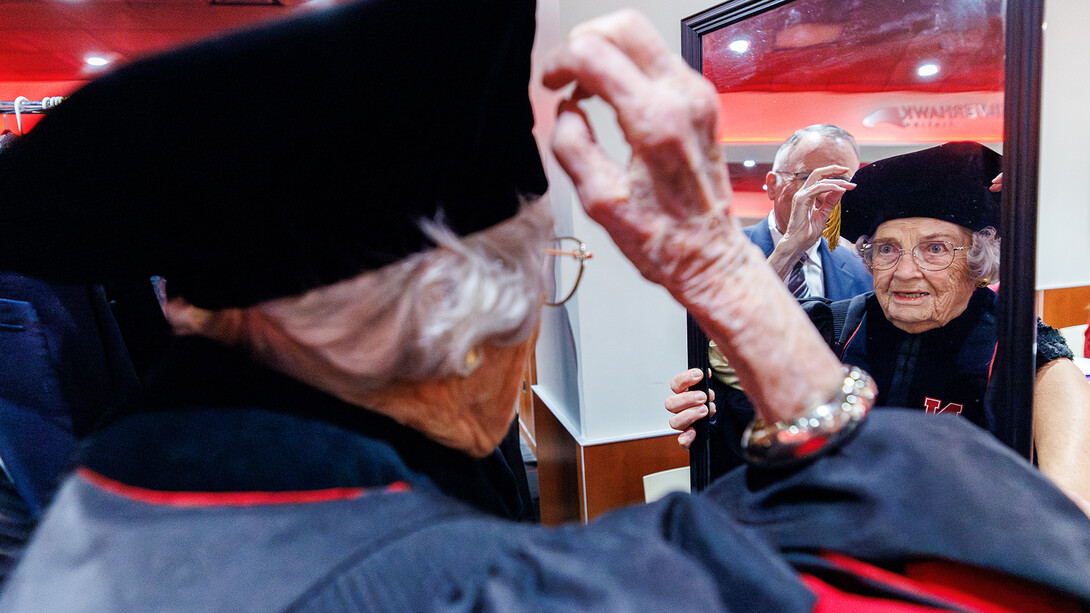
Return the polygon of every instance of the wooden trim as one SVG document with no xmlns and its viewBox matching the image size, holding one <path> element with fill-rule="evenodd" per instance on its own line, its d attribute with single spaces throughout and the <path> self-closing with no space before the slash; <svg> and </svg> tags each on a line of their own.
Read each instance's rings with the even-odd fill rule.
<svg viewBox="0 0 1090 613">
<path fill-rule="evenodd" d="M 540 513 L 542 524 L 552 526 L 579 521 L 585 522 L 613 509 L 644 502 L 643 475 L 689 465 L 688 452 L 680 448 L 674 434 L 647 438 L 584 446 L 580 445 L 540 399 L 534 393 L 536 406 L 535 418 L 538 441 L 537 465 Z"/>
<path fill-rule="evenodd" d="M 1041 310 L 1039 314 L 1043 321 L 1053 327 L 1060 328 L 1077 325 L 1086 324 L 1090 315 L 1090 286 L 1041 290 Z"/>
<path fill-rule="evenodd" d="M 582 454 L 585 500 L 583 520 L 588 521 L 613 509 L 644 502 L 643 476 L 659 471 L 687 466 L 689 462 L 689 454 L 678 445 L 676 435 L 670 435 L 583 447 Z"/>
<path fill-rule="evenodd" d="M 581 515 L 581 499 L 580 476 L 582 472 L 578 465 L 579 445 L 536 394 L 531 391 L 536 408 L 534 416 L 537 443 L 536 447 L 540 516 L 542 524 L 553 526 L 580 520 Z"/>
<path fill-rule="evenodd" d="M 536 458 L 537 454 L 537 436 L 534 416 L 536 405 L 534 400 L 535 396 L 531 391 L 531 387 L 536 383 L 536 359 L 534 351 L 529 351 L 519 399 L 518 418 L 518 425 L 524 441 Z"/>
</svg>

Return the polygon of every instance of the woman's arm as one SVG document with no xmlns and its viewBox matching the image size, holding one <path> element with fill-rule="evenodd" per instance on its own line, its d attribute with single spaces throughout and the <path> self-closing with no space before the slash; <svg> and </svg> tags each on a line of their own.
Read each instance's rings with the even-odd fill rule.
<svg viewBox="0 0 1090 613">
<path fill-rule="evenodd" d="M 1034 392 L 1033 424 L 1036 453 L 1041 471 L 1070 496 L 1090 515 L 1090 386 L 1082 372 L 1070 359 L 1054 359 L 1037 370 Z"/>
<path fill-rule="evenodd" d="M 797 415 L 826 402 L 844 385 L 842 366 L 766 262 L 762 252 L 749 241 L 728 211 L 731 195 L 726 164 L 716 138 L 717 98 L 713 86 L 666 49 L 649 21 L 633 11 L 620 11 L 575 28 L 566 46 L 551 58 L 544 75 L 544 84 L 556 90 L 574 84 L 573 92 L 561 105 L 553 140 L 553 152 L 573 182 L 586 213 L 608 231 L 617 245 L 647 279 L 663 286 L 684 306 L 723 351 L 766 423 L 789 421 Z M 596 95 L 612 106 L 631 149 L 631 159 L 624 164 L 610 158 L 598 145 L 579 103 Z"/>
</svg>

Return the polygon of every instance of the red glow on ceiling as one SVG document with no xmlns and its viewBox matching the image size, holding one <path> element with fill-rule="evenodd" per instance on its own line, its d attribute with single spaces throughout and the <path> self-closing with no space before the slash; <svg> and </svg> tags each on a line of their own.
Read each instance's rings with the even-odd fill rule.
<svg viewBox="0 0 1090 613">
<path fill-rule="evenodd" d="M 1003 0 L 900 0 L 884 2 L 800 0 L 762 13 L 703 36 L 703 70 L 720 92 L 763 91 L 819 91 L 845 93 L 896 91 L 934 92 L 1003 91 L 1004 55 Z M 916 70 L 926 61 L 940 66 L 939 75 L 921 78 Z M 749 51 L 740 54 L 728 49 L 731 42 L 741 39 L 749 41 Z"/>
<path fill-rule="evenodd" d="M 0 84 L 43 81 L 86 81 L 103 72 L 85 64 L 85 57 L 90 54 L 102 55 L 118 60 L 104 69 L 159 51 L 225 31 L 292 14 L 292 1 L 281 5 L 215 6 L 204 0 L 85 0 L 73 1 L 51 0 L 5 0 L 0 3 Z M 0 98 L 10 100 L 23 92 L 0 91 Z"/>
</svg>

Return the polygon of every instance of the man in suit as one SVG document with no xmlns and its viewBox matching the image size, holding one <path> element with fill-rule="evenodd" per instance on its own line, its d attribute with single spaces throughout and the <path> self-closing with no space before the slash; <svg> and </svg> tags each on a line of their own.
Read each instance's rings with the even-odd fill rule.
<svg viewBox="0 0 1090 613">
<path fill-rule="evenodd" d="M 817 124 L 797 130 L 777 151 L 772 170 L 766 175 L 767 195 L 773 202 L 773 208 L 767 219 L 744 229 L 748 237 L 763 250 L 770 264 L 798 298 L 821 297 L 836 301 L 873 290 L 871 277 L 853 250 L 829 245 L 821 235 L 842 194 L 854 187 L 850 180 L 859 166 L 858 149 L 852 136 L 846 131 L 833 125 Z"/>
<path fill-rule="evenodd" d="M 832 247 L 822 235 L 831 216 L 839 217 L 838 205 L 843 194 L 856 186 L 850 181 L 860 164 L 857 144 L 848 132 L 834 125 L 816 124 L 798 130 L 779 147 L 773 162 L 773 168 L 766 176 L 767 193 L 774 206 L 767 218 L 742 230 L 763 251 L 769 263 L 797 299 L 826 298 L 833 301 L 848 299 L 873 290 L 873 282 L 861 259 L 845 240 Z M 743 463 L 739 443 L 745 427 L 754 419 L 753 406 L 734 371 L 715 343 L 709 343 L 709 363 L 712 373 L 709 386 L 719 412 L 710 419 L 712 477 L 721 474 Z M 679 442 L 687 448 L 692 439 L 690 430 L 681 435 Z"/>
</svg>

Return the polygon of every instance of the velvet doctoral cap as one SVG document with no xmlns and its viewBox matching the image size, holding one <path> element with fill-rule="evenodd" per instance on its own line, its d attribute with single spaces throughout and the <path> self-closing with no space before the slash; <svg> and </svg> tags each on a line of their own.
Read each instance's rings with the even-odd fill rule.
<svg viewBox="0 0 1090 613">
<path fill-rule="evenodd" d="M 861 168 L 853 177 L 854 189 L 845 193 L 842 199 L 841 235 L 853 242 L 861 235 L 872 236 L 879 225 L 888 220 L 913 217 L 927 217 L 954 223 L 976 231 L 988 226 L 999 227 L 1000 194 L 988 191 L 992 181 L 1002 170 L 1002 156 L 981 144 L 967 141 L 947 143 L 943 145 L 876 161 Z"/>
<path fill-rule="evenodd" d="M 516 214 L 522 197 L 543 194 L 547 185 L 532 130 L 533 121 L 527 92 L 534 30 L 535 0 L 360 0 L 201 42 L 131 64 L 84 86 L 49 112 L 32 131 L 0 155 L 0 268 L 70 282 L 161 274 L 170 293 L 206 308 L 245 306 L 343 280 L 432 246 L 417 226 L 421 219 L 441 219 L 461 236 L 487 228 Z"/>
</svg>

